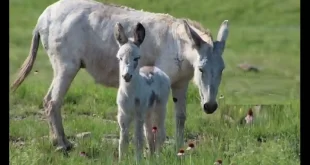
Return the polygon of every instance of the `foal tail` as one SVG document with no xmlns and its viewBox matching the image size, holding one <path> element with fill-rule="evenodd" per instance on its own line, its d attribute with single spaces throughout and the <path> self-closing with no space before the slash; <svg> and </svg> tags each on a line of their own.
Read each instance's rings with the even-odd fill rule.
<svg viewBox="0 0 310 165">
<path fill-rule="evenodd" d="M 28 56 L 26 60 L 24 62 L 21 68 L 20 69 L 19 73 L 17 78 L 10 87 L 12 92 L 16 92 L 14 91 L 21 85 L 24 80 L 28 75 L 32 69 L 34 63 L 36 58 L 39 44 L 40 36 L 39 32 L 35 30 L 32 38 L 29 55 Z"/>
</svg>

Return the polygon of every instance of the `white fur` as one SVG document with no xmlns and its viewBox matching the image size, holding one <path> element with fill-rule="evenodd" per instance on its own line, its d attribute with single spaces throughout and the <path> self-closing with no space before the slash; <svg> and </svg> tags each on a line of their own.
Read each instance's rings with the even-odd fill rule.
<svg viewBox="0 0 310 165">
<path fill-rule="evenodd" d="M 49 89 L 44 99 L 44 106 L 50 128 L 51 137 L 55 145 L 65 148 L 71 146 L 65 137 L 60 110 L 63 99 L 74 78 L 80 69 L 83 68 L 94 78 L 97 83 L 116 88 L 119 84 L 119 69 L 115 55 L 118 49 L 118 46 L 113 37 L 113 29 L 116 22 L 121 22 L 126 33 L 131 35 L 133 30 L 132 27 L 137 22 L 141 22 L 147 30 L 145 39 L 140 48 L 141 52 L 141 59 L 138 65 L 154 65 L 164 71 L 169 77 L 171 82 L 172 96 L 175 100 L 176 133 L 177 149 L 183 145 L 184 126 L 186 118 L 186 95 L 189 82 L 194 74 L 194 79 L 198 87 L 201 98 L 201 104 L 206 113 L 213 113 L 215 110 L 217 92 L 221 81 L 221 74 L 224 68 L 224 62 L 222 56 L 228 34 L 228 21 L 224 21 L 219 31 L 218 36 L 219 41 L 213 41 L 211 35 L 205 32 L 205 29 L 200 28 L 190 21 L 186 21 L 182 19 L 175 18 L 167 14 L 162 14 L 136 10 L 126 7 L 104 4 L 91 0 L 60 0 L 46 8 L 39 18 L 36 26 L 34 32 L 30 54 L 24 64 L 18 78 L 13 84 L 13 89 L 16 89 L 30 72 L 35 60 L 40 36 L 42 44 L 48 55 L 54 72 L 54 77 Z"/>
<path fill-rule="evenodd" d="M 151 154 L 156 150 L 158 151 L 160 146 L 164 143 L 166 135 L 165 124 L 166 112 L 166 108 L 170 91 L 170 80 L 167 74 L 166 74 L 157 67 L 149 66 L 144 66 L 140 69 L 138 66 L 140 55 L 139 45 L 143 42 L 145 29 L 141 26 L 142 35 L 137 35 L 136 39 L 141 38 L 141 42 L 128 40 L 121 24 L 117 23 L 115 26 L 115 38 L 120 47 L 117 53 L 117 58 L 119 59 L 120 81 L 117 95 L 118 113 L 118 121 L 120 128 L 119 153 L 119 159 L 121 160 L 128 147 L 129 126 L 132 120 L 135 119 L 135 139 L 136 155 L 138 160 L 140 159 L 143 148 L 143 126 L 144 128 L 144 132 L 148 142 Z M 153 126 L 159 127 L 155 135 L 155 140 L 152 131 Z M 124 75 L 130 75 L 132 79 L 128 82 L 125 81 Z M 138 30 L 133 33 L 138 33 Z"/>
</svg>

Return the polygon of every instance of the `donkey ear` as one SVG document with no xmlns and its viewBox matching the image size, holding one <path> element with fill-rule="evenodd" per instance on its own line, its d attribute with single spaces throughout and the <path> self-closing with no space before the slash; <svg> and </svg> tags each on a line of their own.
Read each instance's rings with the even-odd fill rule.
<svg viewBox="0 0 310 165">
<path fill-rule="evenodd" d="M 229 27 L 228 20 L 224 20 L 221 25 L 219 29 L 217 37 L 217 41 L 214 42 L 214 51 L 218 54 L 222 55 L 223 51 L 224 52 L 226 41 L 228 37 L 229 31 Z"/>
<path fill-rule="evenodd" d="M 118 22 L 117 22 L 114 28 L 114 37 L 119 45 L 120 46 L 128 42 L 128 39 L 126 35 L 125 34 L 123 26 Z"/>
<path fill-rule="evenodd" d="M 139 22 L 138 22 L 135 27 L 134 32 L 134 41 L 133 43 L 139 47 L 142 43 L 144 41 L 145 35 L 145 29 L 143 25 Z"/>
<path fill-rule="evenodd" d="M 221 25 L 219 31 L 218 30 L 217 41 L 223 42 L 222 41 L 226 42 L 225 41 L 227 40 L 229 32 L 229 27 L 228 20 L 224 20 Z"/>
<path fill-rule="evenodd" d="M 201 44 L 202 46 L 203 41 L 199 35 L 190 27 L 186 20 L 183 20 L 185 27 L 186 32 L 190 39 L 194 44 L 194 46 L 197 46 L 195 47 L 200 48 Z"/>
</svg>

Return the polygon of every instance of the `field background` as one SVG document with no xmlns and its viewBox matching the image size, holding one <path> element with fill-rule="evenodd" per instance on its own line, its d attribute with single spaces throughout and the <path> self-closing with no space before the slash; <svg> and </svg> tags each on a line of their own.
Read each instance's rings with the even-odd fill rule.
<svg viewBox="0 0 310 165">
<path fill-rule="evenodd" d="M 205 115 L 199 105 L 199 97 L 197 89 L 192 85 L 188 94 L 186 132 L 187 140 L 195 137 L 198 145 L 192 156 L 193 164 L 212 164 L 217 159 L 222 159 L 225 164 L 259 164 L 268 165 L 280 164 L 287 165 L 299 164 L 299 137 L 300 131 L 299 116 L 300 74 L 300 0 L 232 0 L 228 1 L 218 0 L 197 0 L 193 1 L 185 0 L 116 0 L 111 2 L 153 12 L 168 13 L 176 17 L 185 17 L 198 21 L 211 30 L 212 34 L 216 37 L 219 26 L 223 20 L 228 19 L 230 23 L 230 33 L 224 55 L 226 66 L 219 92 L 225 99 L 221 101 L 219 110 L 211 115 Z M 92 133 L 91 137 L 83 140 L 76 140 L 78 147 L 66 157 L 61 154 L 56 153 L 44 136 L 48 135 L 48 127 L 42 116 L 42 100 L 50 84 L 52 77 L 52 70 L 48 59 L 40 43 L 38 55 L 32 73 L 14 95 L 10 95 L 10 164 L 115 164 L 115 153 L 118 146 L 101 140 L 108 135 L 118 135 L 118 127 L 115 122 L 116 108 L 115 100 L 116 94 L 116 89 L 110 89 L 94 84 L 94 80 L 82 70 L 75 79 L 65 99 L 65 103 L 63 107 L 64 125 L 67 135 L 72 136 L 78 133 L 88 131 Z M 33 0 L 10 0 L 10 83 L 16 77 L 18 70 L 28 54 L 33 29 L 39 16 L 47 6 L 56 1 L 48 0 L 41 1 Z M 227 122 L 223 116 L 228 115 L 236 121 L 245 115 L 249 104 L 286 104 L 290 106 L 266 106 L 257 116 L 253 126 L 245 126 Z M 178 164 L 174 149 L 171 145 L 167 145 L 159 160 L 146 161 L 150 164 Z M 172 139 L 174 131 L 173 105 L 170 99 L 167 121 L 167 135 Z M 257 66 L 262 69 L 260 73 L 244 72 L 236 66 L 241 63 L 249 63 Z M 89 159 L 78 155 L 82 150 L 91 155 Z M 257 140 L 261 135 L 267 139 L 265 143 L 258 144 Z M 133 159 L 129 158 L 124 164 L 132 164 Z M 185 164 L 190 163 L 187 158 Z"/>
</svg>

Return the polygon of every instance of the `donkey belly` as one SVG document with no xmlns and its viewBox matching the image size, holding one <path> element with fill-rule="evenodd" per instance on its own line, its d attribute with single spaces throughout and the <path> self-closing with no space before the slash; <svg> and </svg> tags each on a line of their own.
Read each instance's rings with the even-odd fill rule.
<svg viewBox="0 0 310 165">
<path fill-rule="evenodd" d="M 116 57 L 111 55 L 111 51 L 116 51 L 112 48 L 105 50 L 101 48 L 93 48 L 89 50 L 88 50 L 83 59 L 83 63 L 86 70 L 94 79 L 96 84 L 100 84 L 109 87 L 117 88 L 119 85 L 119 75 L 118 77 L 119 71 L 118 62 Z"/>
<path fill-rule="evenodd" d="M 104 86 L 109 87 L 117 88 L 119 85 L 119 79 L 118 74 L 117 72 L 119 71 L 114 71 L 108 70 L 110 71 L 101 70 L 104 72 L 106 72 L 99 75 L 98 74 L 93 72 L 89 69 L 86 69 L 89 74 L 90 72 L 90 74 L 94 79 L 96 84 L 100 84 Z M 96 69 L 96 70 L 100 70 L 98 69 L 100 68 Z"/>
<path fill-rule="evenodd" d="M 85 68 L 88 73 L 92 76 L 95 81 L 96 84 L 100 84 L 107 87 L 111 87 L 116 88 L 119 86 L 119 82 L 118 69 L 117 70 L 112 68 L 107 68 L 105 63 L 101 63 L 97 62 L 99 63 L 93 65 L 93 66 Z"/>
</svg>

